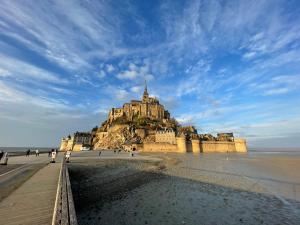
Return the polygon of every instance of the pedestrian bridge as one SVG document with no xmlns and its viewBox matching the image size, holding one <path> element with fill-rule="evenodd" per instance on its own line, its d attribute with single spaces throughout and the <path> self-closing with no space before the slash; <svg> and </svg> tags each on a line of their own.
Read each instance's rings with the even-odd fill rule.
<svg viewBox="0 0 300 225">
<path fill-rule="evenodd" d="M 0 202 L 0 224 L 11 225 L 47 225 L 51 224 L 54 225 L 76 225 L 77 223 L 73 199 L 67 166 L 61 154 L 57 159 L 56 163 L 49 163 L 50 159 L 45 156 L 38 159 L 32 156 L 30 163 L 20 166 L 19 173 L 14 179 L 19 179 L 19 177 L 24 175 L 21 170 L 28 165 L 34 163 L 44 163 L 46 165 L 28 179 L 8 196 Z M 0 177 L 0 181 L 18 170 L 16 167 L 13 171 L 4 173 Z M 16 161 L 19 157 L 12 157 L 12 162 Z"/>
</svg>

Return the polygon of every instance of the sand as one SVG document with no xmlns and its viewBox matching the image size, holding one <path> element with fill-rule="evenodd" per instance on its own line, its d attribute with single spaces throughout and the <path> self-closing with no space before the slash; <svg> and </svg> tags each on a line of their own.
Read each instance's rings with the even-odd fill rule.
<svg viewBox="0 0 300 225">
<path fill-rule="evenodd" d="M 69 166 L 74 199 L 79 224 L 190 224 L 300 224 L 299 177 L 300 157 L 229 154 L 216 154 L 196 156 L 191 154 L 180 155 L 176 154 L 144 154 L 149 160 L 141 160 L 83 157 L 74 158 Z M 150 161 L 152 156 L 161 160 Z"/>
</svg>

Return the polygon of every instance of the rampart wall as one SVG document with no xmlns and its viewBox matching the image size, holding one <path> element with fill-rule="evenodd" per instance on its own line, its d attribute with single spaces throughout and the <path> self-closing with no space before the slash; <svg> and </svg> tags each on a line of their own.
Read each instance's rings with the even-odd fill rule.
<svg viewBox="0 0 300 225">
<path fill-rule="evenodd" d="M 235 143 L 234 142 L 218 141 L 201 141 L 200 144 L 200 151 L 204 153 L 215 152 L 219 152 L 223 153 L 230 152 L 236 152 L 235 145 Z"/>
<path fill-rule="evenodd" d="M 178 152 L 177 146 L 176 144 L 162 143 L 156 143 L 153 142 L 149 143 L 144 143 L 143 146 L 143 151 L 148 152 Z"/>
<path fill-rule="evenodd" d="M 217 152 L 221 153 L 234 152 L 239 152 L 243 153 L 247 152 L 247 148 L 245 139 L 237 139 L 236 138 L 234 142 L 226 141 L 207 141 L 193 140 L 190 142 L 186 142 L 184 138 L 180 137 L 176 137 L 177 144 L 163 143 L 152 142 L 150 143 L 144 143 L 142 152 L 143 151 L 148 152 L 173 152 L 184 153 L 188 152 L 199 153 L 208 153 Z"/>
</svg>

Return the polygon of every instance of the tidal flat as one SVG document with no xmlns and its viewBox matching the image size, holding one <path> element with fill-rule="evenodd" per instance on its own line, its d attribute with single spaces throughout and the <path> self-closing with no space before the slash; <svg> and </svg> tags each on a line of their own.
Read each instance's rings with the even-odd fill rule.
<svg viewBox="0 0 300 225">
<path fill-rule="evenodd" d="M 197 156 L 190 154 L 183 155 L 171 154 L 145 154 L 145 156 L 160 158 L 162 160 L 140 160 L 103 158 L 99 159 L 79 157 L 75 159 L 69 164 L 69 168 L 76 211 L 79 224 L 126 224 L 130 225 L 153 224 L 242 224 L 300 224 L 300 199 L 298 173 L 300 158 L 296 157 L 240 155 L 229 154 L 217 154 Z"/>
</svg>

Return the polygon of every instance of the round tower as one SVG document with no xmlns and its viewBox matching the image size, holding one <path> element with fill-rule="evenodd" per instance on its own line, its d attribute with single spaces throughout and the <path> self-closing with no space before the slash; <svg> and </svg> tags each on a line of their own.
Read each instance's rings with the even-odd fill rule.
<svg viewBox="0 0 300 225">
<path fill-rule="evenodd" d="M 179 153 L 185 153 L 187 152 L 186 139 L 184 135 L 180 135 L 182 136 L 176 137 L 177 147 Z"/>
<path fill-rule="evenodd" d="M 200 152 L 200 140 L 198 139 L 193 139 L 191 140 L 192 144 L 192 152 L 195 154 L 199 154 Z"/>
</svg>

